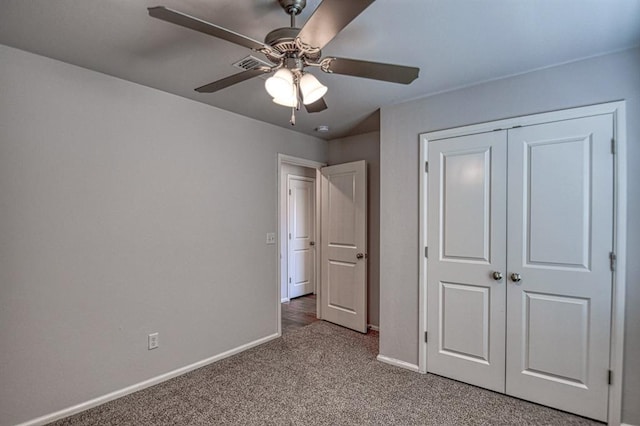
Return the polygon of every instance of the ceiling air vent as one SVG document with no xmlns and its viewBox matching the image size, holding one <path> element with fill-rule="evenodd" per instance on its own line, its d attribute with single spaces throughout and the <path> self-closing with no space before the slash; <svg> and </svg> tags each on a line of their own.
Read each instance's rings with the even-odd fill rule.
<svg viewBox="0 0 640 426">
<path fill-rule="evenodd" d="M 254 69 L 260 66 L 272 67 L 272 64 L 260 59 L 250 55 L 232 64 L 233 67 L 238 68 L 244 70 L 249 70 Z"/>
<path fill-rule="evenodd" d="M 243 70 L 249 70 L 254 69 L 261 66 L 265 66 L 270 68 L 274 65 L 255 57 L 250 55 L 232 64 L 233 67 Z M 264 74 L 257 77 L 266 80 L 269 76 L 269 74 Z"/>
</svg>

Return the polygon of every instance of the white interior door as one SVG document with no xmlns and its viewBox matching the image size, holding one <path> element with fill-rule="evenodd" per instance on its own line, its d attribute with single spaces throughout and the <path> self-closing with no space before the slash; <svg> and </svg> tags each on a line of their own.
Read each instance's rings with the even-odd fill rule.
<svg viewBox="0 0 640 426">
<path fill-rule="evenodd" d="M 508 394 L 600 420 L 606 422 L 607 417 L 611 290 L 612 278 L 609 255 L 612 249 L 613 175 L 613 158 L 610 150 L 613 128 L 611 116 L 596 116 L 509 130 L 508 223 L 507 357 L 506 388 Z"/>
<path fill-rule="evenodd" d="M 366 161 L 359 161 L 322 168 L 321 226 L 322 240 L 321 298 L 323 319 L 355 330 L 363 333 L 367 332 L 367 266 L 366 249 L 367 245 L 366 234 L 367 225 L 366 196 Z"/>
<path fill-rule="evenodd" d="M 440 140 L 428 143 L 429 170 L 428 203 L 427 319 L 428 323 L 427 370 L 432 372 L 602 421 L 607 419 L 612 273 L 610 269 L 610 255 L 613 245 L 613 158 L 611 154 L 613 123 L 610 115 L 600 115 Z"/>
<path fill-rule="evenodd" d="M 288 298 L 294 298 L 309 294 L 315 291 L 315 199 L 315 179 L 295 176 L 289 176 L 288 183 Z"/>
<path fill-rule="evenodd" d="M 506 132 L 502 131 L 435 141 L 428 144 L 429 172 L 428 203 L 428 280 L 427 284 L 429 345 L 427 351 L 427 371 L 504 393 L 505 379 L 505 280 L 500 276 L 505 273 L 506 259 L 505 247 L 506 229 Z"/>
</svg>

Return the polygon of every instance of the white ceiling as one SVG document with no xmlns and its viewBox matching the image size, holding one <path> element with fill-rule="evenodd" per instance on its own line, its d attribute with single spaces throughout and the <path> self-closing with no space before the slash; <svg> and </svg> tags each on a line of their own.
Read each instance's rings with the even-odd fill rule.
<svg viewBox="0 0 640 426">
<path fill-rule="evenodd" d="M 315 114 L 298 113 L 294 130 L 328 139 L 342 136 L 375 122 L 362 123 L 382 106 L 485 81 L 640 45 L 640 0 L 377 0 L 323 49 L 323 56 L 338 56 L 421 67 L 420 77 L 409 86 L 312 71 L 330 89 L 325 98 L 330 109 Z M 273 104 L 263 87 L 264 79 L 255 78 L 212 94 L 198 94 L 194 88 L 237 72 L 231 64 L 253 52 L 240 46 L 149 17 L 146 7 L 163 5 L 203 19 L 261 41 L 271 29 L 289 26 L 289 18 L 273 0 L 0 0 L 0 43 L 36 53 L 175 94 L 289 129 L 290 109 Z M 321 0 L 307 0 L 307 7 L 298 18 L 298 27 L 304 22 Z M 318 125 L 328 125 L 332 129 L 326 134 L 313 133 Z"/>
</svg>

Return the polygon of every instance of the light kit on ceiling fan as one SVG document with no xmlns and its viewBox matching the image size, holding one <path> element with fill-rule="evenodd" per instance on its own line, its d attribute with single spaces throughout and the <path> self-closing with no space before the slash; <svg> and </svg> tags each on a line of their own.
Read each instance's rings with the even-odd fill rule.
<svg viewBox="0 0 640 426">
<path fill-rule="evenodd" d="M 290 15 L 290 26 L 276 29 L 267 34 L 263 43 L 206 21 L 162 6 L 148 8 L 149 15 L 155 18 L 197 31 L 249 48 L 266 56 L 273 66 L 261 66 L 238 73 L 194 89 L 201 93 L 212 93 L 238 83 L 266 73 L 275 73 L 265 82 L 265 89 L 272 97 L 274 103 L 292 108 L 291 125 L 295 124 L 295 113 L 301 102 L 310 114 L 328 109 L 324 97 L 328 90 L 314 75 L 305 70 L 305 67 L 315 67 L 326 73 L 347 75 L 403 84 L 409 84 L 418 77 L 419 69 L 415 67 L 381 63 L 344 58 L 328 57 L 322 58 L 321 49 L 327 44 L 347 25 L 375 1 L 373 0 L 322 0 L 301 29 L 295 26 L 295 17 L 306 7 L 306 0 L 277 0 L 286 13 Z"/>
<path fill-rule="evenodd" d="M 273 97 L 273 101 L 278 104 L 290 107 L 296 107 L 300 98 L 305 106 L 311 104 L 322 98 L 326 93 L 328 88 L 321 83 L 317 78 L 310 73 L 304 73 L 300 71 L 295 73 L 286 68 L 281 68 L 272 76 L 266 80 L 265 85 L 266 91 Z"/>
</svg>

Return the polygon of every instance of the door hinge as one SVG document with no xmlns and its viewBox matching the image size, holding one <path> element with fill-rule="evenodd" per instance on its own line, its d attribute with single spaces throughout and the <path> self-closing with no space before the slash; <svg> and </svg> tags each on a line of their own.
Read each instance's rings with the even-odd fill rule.
<svg viewBox="0 0 640 426">
<path fill-rule="evenodd" d="M 425 161 L 425 173 L 428 173 L 429 171 L 429 162 L 427 161 Z"/>
<path fill-rule="evenodd" d="M 288 281 L 289 281 L 290 284 L 292 281 L 291 277 L 290 276 Z"/>
<path fill-rule="evenodd" d="M 427 343 L 428 341 L 428 333 L 426 330 L 424 333 L 424 342 Z"/>
<path fill-rule="evenodd" d="M 289 238 L 290 240 L 291 238 L 291 233 L 288 234 Z"/>
<path fill-rule="evenodd" d="M 612 138 L 611 141 L 611 152 L 614 156 L 616 153 L 616 147 L 615 138 Z"/>
<path fill-rule="evenodd" d="M 424 254 L 425 258 L 428 258 L 428 248 L 426 245 L 424 249 Z"/>
<path fill-rule="evenodd" d="M 290 196 L 291 194 L 292 196 L 292 192 L 290 188 L 288 192 Z"/>
<path fill-rule="evenodd" d="M 608 370 L 608 384 L 611 385 L 613 384 L 613 372 L 612 370 Z"/>
<path fill-rule="evenodd" d="M 609 255 L 610 265 L 610 269 L 611 271 L 615 271 L 616 263 L 617 258 L 615 253 L 614 252 L 610 252 Z"/>
</svg>

